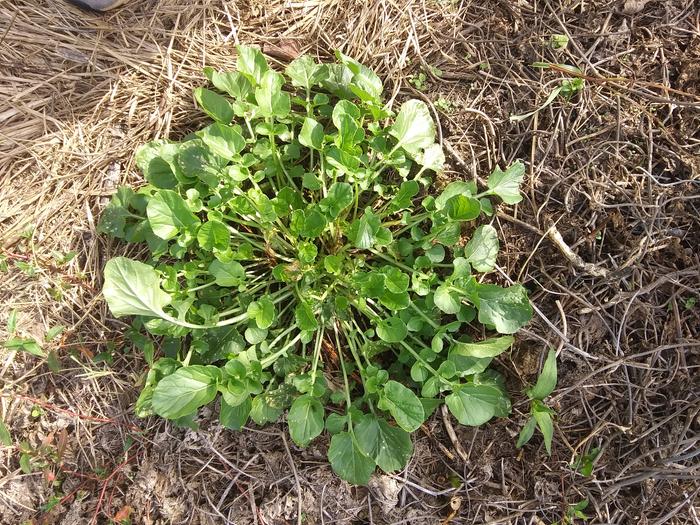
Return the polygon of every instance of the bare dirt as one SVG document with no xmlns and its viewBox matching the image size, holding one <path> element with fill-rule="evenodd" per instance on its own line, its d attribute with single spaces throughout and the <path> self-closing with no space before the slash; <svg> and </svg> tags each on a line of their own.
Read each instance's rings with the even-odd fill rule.
<svg viewBox="0 0 700 525">
<path fill-rule="evenodd" d="M 40 339 L 51 326 L 65 325 L 65 332 L 45 345 L 61 364 L 58 373 L 31 355 L 0 350 L 0 411 L 11 433 L 12 446 L 0 446 L 0 524 L 162 524 L 411 523 L 564 523 L 571 506 L 587 499 L 585 513 L 592 523 L 700 523 L 700 391 L 697 371 L 700 359 L 700 8 L 692 0 L 637 1 L 323 1 L 135 0 L 109 15 L 87 14 L 56 0 L 0 1 L 0 324 L 16 309 L 20 333 Z M 513 398 L 513 416 L 476 429 L 461 427 L 438 411 L 414 436 L 416 453 L 406 470 L 395 476 L 377 476 L 368 487 L 351 487 L 333 476 L 324 456 L 328 443 L 322 438 L 303 451 L 283 437 L 284 424 L 235 433 L 221 429 L 211 411 L 202 410 L 199 431 L 177 429 L 157 419 L 138 420 L 131 411 L 147 366 L 125 337 L 126 324 L 111 318 L 99 294 L 103 262 L 126 249 L 96 234 L 95 221 L 117 184 L 140 182 L 132 158 L 136 146 L 154 138 L 183 136 L 201 121 L 189 93 L 204 82 L 202 66 L 232 67 L 236 42 L 259 44 L 282 65 L 302 51 L 328 58 L 336 47 L 373 67 L 384 78 L 392 100 L 422 96 L 434 109 L 450 164 L 444 178 L 483 179 L 496 166 L 521 158 L 528 165 L 524 202 L 501 208 L 494 220 L 503 244 L 496 281 L 519 280 L 529 289 L 538 313 L 509 355 L 498 362 Z M 558 350 L 559 384 L 549 403 L 558 411 L 552 455 L 547 457 L 539 434 L 520 451 L 514 443 L 529 411 L 523 388 L 534 381 L 547 347 Z M 570 72 L 556 64 L 578 66 L 585 88 L 568 100 L 559 98 L 534 116 L 514 124 L 508 117 L 535 110 Z M 571 464 L 594 449 L 601 449 L 588 477 Z M 568 257 L 552 240 L 553 225 L 580 261 Z M 20 447 L 32 450 L 32 474 L 20 470 Z M 568 35 L 569 44 L 559 51 L 550 44 L 552 34 Z M 418 90 L 409 80 L 424 72 L 427 81 Z M 555 64 L 547 69 L 531 67 L 535 61 Z"/>
</svg>

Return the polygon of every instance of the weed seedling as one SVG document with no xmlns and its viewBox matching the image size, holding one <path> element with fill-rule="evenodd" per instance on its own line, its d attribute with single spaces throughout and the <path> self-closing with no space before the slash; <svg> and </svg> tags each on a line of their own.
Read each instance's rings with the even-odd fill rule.
<svg viewBox="0 0 700 525">
<path fill-rule="evenodd" d="M 221 425 L 238 430 L 251 419 L 259 426 L 279 420 L 285 412 L 291 440 L 303 448 L 325 430 L 332 435 L 328 456 L 335 472 L 352 483 L 365 484 L 377 466 L 388 473 L 404 468 L 414 449 L 410 436 L 442 402 L 461 424 L 476 426 L 511 413 L 502 375 L 488 367 L 495 357 L 511 348 L 514 333 L 531 319 L 532 310 L 523 286 L 500 287 L 476 276 L 494 269 L 500 244 L 495 227 L 474 224 L 495 197 L 510 205 L 519 202 L 524 166 L 520 161 L 492 173 L 483 192 L 473 182 L 454 181 L 432 196 L 425 190 L 444 162 L 429 109 L 421 100 L 406 100 L 395 115 L 382 104 L 383 83 L 373 71 L 339 52 L 335 64 L 319 64 L 307 55 L 292 61 L 283 75 L 271 69 L 258 49 L 240 46 L 235 72 L 204 71 L 215 89 L 197 88 L 193 98 L 214 122 L 179 142 L 157 140 L 138 149 L 135 160 L 148 183 L 139 189 L 119 188 L 101 217 L 100 231 L 147 248 L 151 256 L 145 263 L 119 256 L 106 263 L 103 293 L 114 316 L 136 316 L 135 331 L 151 335 L 131 339 L 145 354 L 150 367 L 135 409 L 140 416 L 155 414 L 193 428 L 198 409 L 219 399 Z"/>
<path fill-rule="evenodd" d="M 568 100 L 584 88 L 585 82 L 583 78 L 578 77 L 570 79 L 563 79 L 557 87 L 552 90 L 543 104 L 531 112 L 519 115 L 510 115 L 510 122 L 519 122 L 528 118 L 534 115 L 554 102 L 555 99 L 560 96 Z M 582 74 L 578 68 L 564 64 L 553 64 L 541 62 L 533 63 L 533 67 L 546 69 L 555 66 L 561 70 L 569 71 L 574 74 Z"/>
<path fill-rule="evenodd" d="M 450 113 L 454 110 L 451 102 L 443 97 L 439 97 L 434 103 L 435 107 L 444 113 Z"/>
<path fill-rule="evenodd" d="M 530 416 L 522 430 L 517 441 L 516 448 L 520 448 L 530 441 L 537 426 L 543 436 L 546 450 L 548 455 L 551 455 L 551 447 L 553 436 L 553 427 L 552 416 L 555 412 L 544 404 L 544 399 L 549 396 L 556 386 L 557 380 L 556 353 L 552 350 L 550 350 L 545 361 L 543 368 L 534 387 L 530 388 L 526 392 L 530 400 Z"/>
</svg>

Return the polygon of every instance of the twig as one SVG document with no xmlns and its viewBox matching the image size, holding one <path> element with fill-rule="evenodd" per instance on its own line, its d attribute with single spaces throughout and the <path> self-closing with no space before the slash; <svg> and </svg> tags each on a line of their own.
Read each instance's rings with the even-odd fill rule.
<svg viewBox="0 0 700 525">
<path fill-rule="evenodd" d="M 284 445 L 292 470 L 295 480 L 298 498 L 298 503 L 297 524 L 302 525 L 302 493 L 301 486 L 297 470 L 295 465 L 294 460 L 287 442 L 286 437 L 283 432 L 280 435 L 282 438 Z"/>
<path fill-rule="evenodd" d="M 567 245 L 558 229 L 553 223 L 549 228 L 546 233 L 549 239 L 558 247 L 561 252 L 569 261 L 573 266 L 595 277 L 607 278 L 609 274 L 608 270 L 592 263 L 587 263 Z"/>
<path fill-rule="evenodd" d="M 448 435 L 452 443 L 455 450 L 462 460 L 466 463 L 468 460 L 468 456 L 462 447 L 457 437 L 453 427 L 450 420 L 450 416 L 446 405 L 443 404 L 441 407 L 441 412 L 444 425 Z"/>
</svg>

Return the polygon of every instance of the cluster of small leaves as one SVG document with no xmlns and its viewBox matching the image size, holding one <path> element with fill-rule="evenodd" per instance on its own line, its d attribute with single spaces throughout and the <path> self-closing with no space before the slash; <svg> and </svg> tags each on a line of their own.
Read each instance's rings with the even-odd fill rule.
<svg viewBox="0 0 700 525">
<path fill-rule="evenodd" d="M 556 386 L 557 380 L 556 351 L 551 350 L 549 351 L 541 372 L 535 385 L 526 391 L 527 395 L 530 400 L 531 415 L 521 431 L 517 443 L 515 447 L 520 448 L 530 441 L 534 434 L 535 428 L 539 428 L 543 436 L 547 454 L 551 455 L 551 448 L 554 428 L 552 420 L 553 410 L 544 404 L 544 399 L 549 396 Z"/>
<path fill-rule="evenodd" d="M 325 430 L 332 435 L 328 456 L 336 473 L 352 483 L 365 484 L 377 466 L 388 472 L 402 469 L 413 452 L 410 436 L 443 401 L 462 425 L 481 425 L 493 417 L 509 415 L 510 404 L 500 375 L 488 367 L 492 360 L 512 345 L 512 334 L 531 319 L 531 308 L 524 287 L 485 284 L 474 273 L 493 271 L 499 246 L 495 227 L 472 225 L 481 215 L 493 215 L 493 195 L 510 204 L 519 203 L 524 167 L 520 162 L 490 175 L 487 190 L 479 192 L 474 182 L 451 182 L 436 196 L 430 195 L 431 174 L 441 170 L 445 156 L 435 140 L 435 125 L 424 102 L 408 99 L 394 115 L 382 102 L 383 83 L 373 71 L 338 52 L 338 63 L 319 64 L 306 55 L 292 61 L 283 75 L 271 69 L 258 49 L 240 46 L 235 73 L 204 70 L 215 89 L 197 88 L 194 99 L 215 122 L 178 142 L 159 140 L 140 148 L 135 158 L 148 184 L 137 191 L 120 187 L 101 217 L 100 230 L 131 243 L 145 243 L 152 256 L 148 264 L 117 256 L 105 268 L 104 295 L 114 316 L 139 315 L 134 325 L 159 338 L 162 357 L 155 359 L 153 345 L 142 342 L 150 368 L 136 408 L 139 415 L 155 414 L 192 426 L 198 408 L 220 398 L 220 422 L 230 429 L 240 429 L 250 419 L 260 425 L 286 417 L 292 441 L 303 448 Z"/>
</svg>

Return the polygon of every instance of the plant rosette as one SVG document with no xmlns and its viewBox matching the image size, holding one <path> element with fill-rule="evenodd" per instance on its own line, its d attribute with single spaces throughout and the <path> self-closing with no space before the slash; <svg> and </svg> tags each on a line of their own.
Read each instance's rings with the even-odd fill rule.
<svg viewBox="0 0 700 525">
<path fill-rule="evenodd" d="M 143 350 L 150 367 L 135 410 L 140 417 L 153 414 L 193 427 L 198 408 L 220 399 L 220 422 L 229 429 L 240 429 L 251 418 L 258 426 L 278 421 L 285 412 L 291 439 L 302 448 L 326 430 L 331 436 L 328 458 L 336 474 L 354 484 L 365 484 L 377 466 L 387 472 L 403 469 L 412 454 L 411 435 L 443 401 L 459 423 L 476 426 L 511 412 L 502 377 L 488 365 L 511 346 L 514 333 L 531 319 L 532 310 L 523 286 L 505 287 L 481 282 L 477 275 L 493 270 L 500 245 L 495 227 L 473 223 L 483 215 L 493 215 L 492 196 L 510 204 L 518 203 L 524 166 L 519 162 L 490 174 L 487 190 L 479 192 L 473 182 L 453 181 L 434 197 L 426 190 L 433 174 L 443 168 L 444 154 L 435 140 L 435 125 L 424 102 L 408 99 L 394 115 L 382 102 L 383 83 L 372 70 L 337 52 L 338 63 L 319 64 L 307 55 L 294 60 L 282 74 L 271 69 L 259 49 L 239 46 L 236 72 L 204 71 L 214 89 L 196 88 L 194 100 L 214 122 L 180 141 L 157 140 L 138 149 L 135 159 L 148 184 L 136 190 L 120 187 L 101 216 L 100 231 L 148 249 L 148 263 L 116 256 L 105 267 L 104 295 L 114 316 L 137 316 L 129 336 Z M 493 335 L 475 340 L 484 331 Z"/>
</svg>

